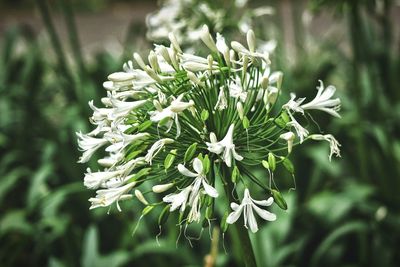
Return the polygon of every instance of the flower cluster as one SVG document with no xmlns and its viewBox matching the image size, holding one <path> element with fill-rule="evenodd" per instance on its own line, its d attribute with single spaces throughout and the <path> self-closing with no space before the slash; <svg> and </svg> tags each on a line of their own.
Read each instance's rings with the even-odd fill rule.
<svg viewBox="0 0 400 267">
<path fill-rule="evenodd" d="M 253 168 L 259 166 L 271 175 L 279 165 L 293 173 L 293 166 L 288 158 L 294 146 L 301 144 L 306 140 L 323 140 L 330 143 L 331 155 L 340 155 L 339 144 L 331 134 L 312 134 L 298 120 L 309 111 L 322 111 L 337 117 L 341 100 L 332 98 L 335 91 L 333 86 L 325 87 L 321 81 L 315 98 L 309 102 L 294 95 L 285 103 L 280 101 L 283 75 L 281 71 L 272 71 L 268 52 L 257 47 L 253 30 L 247 31 L 247 45 L 234 41 L 228 44 L 222 35 L 216 34 L 215 40 L 204 25 L 200 37 L 210 52 L 206 57 L 183 52 L 175 35 L 169 34 L 171 46 L 156 45 L 154 50 L 149 53 L 147 63 L 137 53 L 133 55 L 139 69 L 130 61 L 123 65 L 123 71 L 111 74 L 103 85 L 108 95 L 100 100 L 104 107 L 96 107 L 91 100 L 89 105 L 93 112 L 90 122 L 96 127 L 87 134 L 77 133 L 79 149 L 84 152 L 79 162 L 87 162 L 97 150 L 104 149 L 103 158 L 98 159 L 98 164 L 104 169 L 96 171 L 88 169 L 83 182 L 87 188 L 96 190 L 96 196 L 89 199 L 92 208 L 107 207 L 113 204 L 121 211 L 120 201 L 135 198 L 146 206 L 143 215 L 155 209 L 160 211 L 159 224 L 165 222 L 169 213 L 179 212 L 179 223 L 206 222 L 217 216 L 214 212 L 214 203 L 224 196 L 230 201 L 232 211 L 226 213 L 222 220 L 223 230 L 230 224 L 235 223 L 243 213 L 245 226 L 253 232 L 258 230 L 256 215 L 267 221 L 274 221 L 277 217 L 264 209 L 275 202 L 280 208 L 286 208 L 286 204 L 281 194 L 269 184 L 254 175 Z M 253 200 L 250 192 L 261 195 L 265 200 Z M 234 199 L 244 194 L 239 203 Z"/>
<path fill-rule="evenodd" d="M 260 6 L 256 8 L 249 8 L 248 4 L 248 0 L 236 0 L 232 1 L 216 0 L 211 1 L 197 0 L 163 0 L 160 9 L 155 12 L 148 15 L 146 19 L 147 31 L 147 38 L 154 41 L 161 41 L 168 40 L 168 34 L 172 31 L 184 46 L 191 46 L 197 42 L 202 31 L 203 24 L 207 24 L 213 32 L 240 32 L 245 33 L 253 26 L 255 18 L 258 18 L 262 16 L 274 14 L 274 9 L 269 6 Z M 270 50 L 274 49 L 276 45 L 275 41 L 263 42 L 264 47 Z"/>
</svg>

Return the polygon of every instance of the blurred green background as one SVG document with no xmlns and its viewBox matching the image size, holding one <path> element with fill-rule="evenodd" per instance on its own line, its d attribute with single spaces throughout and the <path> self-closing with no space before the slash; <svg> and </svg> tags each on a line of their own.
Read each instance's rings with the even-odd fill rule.
<svg viewBox="0 0 400 267">
<path fill-rule="evenodd" d="M 0 4 L 0 266 L 204 266 L 204 257 L 210 252 L 211 242 L 207 232 L 190 247 L 184 237 L 176 244 L 179 228 L 170 220 L 159 238 L 160 245 L 155 241 L 159 228 L 151 214 L 142 221 L 135 236 L 131 235 L 141 213 L 140 206 L 107 215 L 107 209 L 89 210 L 88 199 L 93 193 L 83 187 L 82 179 L 86 166 L 75 163 L 80 155 L 77 149 L 75 131 L 89 132 L 88 117 L 92 114 L 86 102 L 92 99 L 96 101 L 106 94 L 101 85 L 109 73 L 118 71 L 134 51 L 146 52 L 152 45 L 146 39 L 145 15 L 157 9 L 156 1 L 117 1 L 97 0 L 83 1 L 55 0 L 51 1 L 3 0 Z M 295 151 L 293 161 L 296 167 L 296 190 L 288 190 L 295 185 L 288 174 L 277 175 L 276 180 L 288 200 L 289 208 L 287 212 L 278 211 L 279 221 L 265 225 L 252 238 L 259 266 L 400 266 L 400 21 L 400 2 L 388 0 L 331 0 L 285 1 L 254 1 L 249 4 L 267 3 L 275 8 L 275 14 L 258 22 L 267 36 L 279 42 L 273 58 L 275 68 L 283 70 L 285 74 L 283 88 L 308 97 L 314 96 L 318 78 L 335 85 L 342 100 L 342 120 L 334 120 L 324 115 L 318 118 L 321 128 L 335 135 L 342 145 L 342 157 L 329 162 L 327 157 L 328 147 L 322 143 L 310 143 Z M 216 266 L 241 266 L 240 241 L 234 235 L 219 239 Z"/>
</svg>

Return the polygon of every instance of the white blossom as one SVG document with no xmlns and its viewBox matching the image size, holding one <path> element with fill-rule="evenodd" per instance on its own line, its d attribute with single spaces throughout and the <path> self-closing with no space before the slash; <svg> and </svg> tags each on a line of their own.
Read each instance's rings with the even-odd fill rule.
<svg viewBox="0 0 400 267">
<path fill-rule="evenodd" d="M 94 198 L 90 198 L 91 205 L 90 209 L 93 209 L 99 207 L 106 207 L 116 202 L 118 211 L 122 211 L 119 205 L 119 200 L 121 200 L 132 197 L 132 195 L 131 194 L 127 194 L 136 184 L 136 182 L 132 182 L 123 186 L 104 189 L 98 190 L 96 192 L 96 197 Z"/>
<path fill-rule="evenodd" d="M 290 131 L 280 135 L 280 138 L 285 140 L 287 141 L 288 149 L 288 153 L 291 153 L 293 145 L 293 140 L 294 142 L 295 137 L 294 133 Z"/>
<path fill-rule="evenodd" d="M 239 161 L 240 161 L 244 158 L 238 154 L 235 150 L 235 146 L 233 142 L 233 138 L 234 124 L 231 124 L 226 135 L 221 141 L 217 142 L 216 138 L 214 133 L 210 133 L 210 141 L 212 142 L 206 142 L 209 151 L 218 155 L 222 153 L 223 152 L 222 158 L 228 167 L 231 167 L 232 163 L 232 157 Z"/>
<path fill-rule="evenodd" d="M 151 165 L 152 165 L 152 160 L 161 150 L 166 144 L 170 144 L 174 142 L 174 140 L 169 138 L 163 138 L 165 139 L 161 139 L 155 142 L 148 151 L 145 157 L 143 159 Z"/>
<path fill-rule="evenodd" d="M 324 140 L 330 143 L 330 149 L 329 160 L 331 161 L 332 156 L 335 155 L 338 157 L 340 157 L 340 149 L 339 147 L 341 146 L 339 142 L 335 139 L 333 135 L 329 134 L 324 135 L 318 134 L 312 134 L 314 135 L 310 135 L 310 137 L 311 139 L 321 141 L 319 140 Z"/>
<path fill-rule="evenodd" d="M 78 137 L 78 144 L 80 151 L 84 151 L 78 162 L 80 163 L 84 163 L 88 161 L 95 152 L 101 147 L 108 143 L 107 139 L 103 138 L 98 138 L 92 137 L 86 134 L 80 133 L 82 132 L 77 132 L 76 134 Z"/>
<path fill-rule="evenodd" d="M 276 215 L 272 213 L 262 209 L 256 205 L 267 207 L 266 206 L 271 206 L 273 202 L 273 198 L 271 197 L 266 200 L 255 200 L 251 197 L 248 189 L 246 188 L 244 192 L 244 196 L 240 205 L 236 203 L 232 202 L 231 207 L 233 211 L 228 216 L 226 220 L 227 224 L 232 224 L 236 222 L 239 218 L 242 213 L 244 218 L 244 225 L 246 228 L 250 227 L 250 230 L 254 233 L 258 231 L 258 227 L 256 219 L 253 210 L 263 219 L 269 221 L 276 221 Z"/>
<path fill-rule="evenodd" d="M 243 102 L 245 102 L 247 97 L 247 93 L 244 89 L 241 83 L 241 79 L 238 77 L 237 76 L 235 80 L 230 82 L 229 85 L 229 91 L 230 97 L 232 97 L 236 99 L 238 99 Z"/>
</svg>

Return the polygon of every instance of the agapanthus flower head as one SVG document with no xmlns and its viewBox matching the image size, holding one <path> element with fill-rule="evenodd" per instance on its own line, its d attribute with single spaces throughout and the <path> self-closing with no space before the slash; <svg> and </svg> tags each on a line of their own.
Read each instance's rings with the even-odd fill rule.
<svg viewBox="0 0 400 267">
<path fill-rule="evenodd" d="M 104 84 L 108 96 L 101 100 L 105 107 L 98 108 L 90 101 L 93 115 L 89 120 L 96 128 L 88 134 L 77 133 L 79 149 L 84 152 L 79 162 L 87 162 L 99 149 L 104 149 L 105 156 L 97 161 L 103 169 L 96 171 L 88 170 L 84 177 L 84 184 L 87 188 L 96 190 L 96 196 L 89 199 L 92 208 L 116 206 L 121 211 L 120 203 L 124 200 L 132 199 L 145 206 L 143 214 L 159 211 L 161 223 L 169 213 L 180 213 L 179 222 L 189 224 L 203 221 L 208 222 L 222 214 L 214 213 L 215 202 L 227 203 L 220 198 L 228 198 L 233 212 L 221 219 L 224 225 L 236 223 L 243 213 L 245 227 L 249 227 L 252 232 L 259 230 L 254 212 L 266 221 L 274 221 L 277 216 L 258 206 L 267 207 L 275 203 L 282 208 L 287 208 L 282 195 L 265 179 L 257 177 L 254 172 L 254 168 L 264 168 L 266 174 L 272 175 L 278 166 L 282 166 L 294 174 L 288 157 L 294 147 L 309 139 L 329 141 L 331 149 L 329 157 L 340 154 L 338 141 L 330 134 L 313 133 L 299 122 L 298 117 L 305 115 L 310 109 L 321 110 L 337 117 L 338 99 L 331 99 L 335 90 L 330 85 L 325 89 L 321 83 L 316 97 L 309 103 L 303 105 L 304 99 L 296 100 L 294 96 L 284 105 L 278 105 L 281 95 L 283 72 L 273 70 L 268 53 L 258 52 L 254 31 L 248 30 L 246 46 L 235 41 L 229 46 L 222 35 L 212 36 L 204 26 L 202 39 L 209 50 L 205 55 L 184 53 L 173 34 L 169 34 L 172 45 L 168 47 L 158 45 L 148 54 L 148 64 L 137 54 L 133 54 L 138 66 L 136 70 L 131 60 L 124 65 L 124 71 L 111 74 Z M 233 201 L 238 195 L 243 197 L 237 201 Z M 254 199 L 250 195 L 260 195 Z"/>
</svg>

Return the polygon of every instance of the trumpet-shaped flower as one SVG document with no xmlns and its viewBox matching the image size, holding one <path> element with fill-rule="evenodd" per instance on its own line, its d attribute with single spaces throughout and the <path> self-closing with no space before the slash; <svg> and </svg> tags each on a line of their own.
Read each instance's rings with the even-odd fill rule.
<svg viewBox="0 0 400 267">
<path fill-rule="evenodd" d="M 234 124 L 231 124 L 226 135 L 222 140 L 218 142 L 216 138 L 214 133 L 210 133 L 210 141 L 212 142 L 206 142 L 209 151 L 211 152 L 219 155 L 219 154 L 223 153 L 222 158 L 228 167 L 231 167 L 232 163 L 232 157 L 239 161 L 243 160 L 243 157 L 236 152 L 234 143 L 233 142 Z"/>
<path fill-rule="evenodd" d="M 105 189 L 97 190 L 96 193 L 96 197 L 94 198 L 90 198 L 91 205 L 90 209 L 96 208 L 99 207 L 105 207 L 109 206 L 114 203 L 118 204 L 117 205 L 117 209 L 121 212 L 121 209 L 119 205 L 119 200 L 129 198 L 133 196 L 131 194 L 127 194 L 136 184 L 136 182 L 132 182 L 120 187 L 114 187 Z"/>
<path fill-rule="evenodd" d="M 232 202 L 231 207 L 233 211 L 228 216 L 226 220 L 227 224 L 232 224 L 236 222 L 239 218 L 242 213 L 244 218 L 244 225 L 246 228 L 250 227 L 250 230 L 254 233 L 258 231 L 258 227 L 254 212 L 255 211 L 259 216 L 265 220 L 270 221 L 276 221 L 276 215 L 272 213 L 262 209 L 256 205 L 267 207 L 266 206 L 271 206 L 274 201 L 272 197 L 271 197 L 266 200 L 255 200 L 251 197 L 248 189 L 246 188 L 244 192 L 244 196 L 242 200 L 241 204 L 239 204 Z"/>
</svg>

